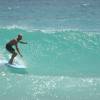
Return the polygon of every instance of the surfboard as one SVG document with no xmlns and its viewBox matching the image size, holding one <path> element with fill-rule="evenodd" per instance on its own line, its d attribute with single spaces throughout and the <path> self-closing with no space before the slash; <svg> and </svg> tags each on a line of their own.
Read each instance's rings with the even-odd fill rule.
<svg viewBox="0 0 100 100">
<path fill-rule="evenodd" d="M 14 68 L 26 68 L 26 66 L 24 60 L 23 60 L 18 57 L 15 58 L 13 62 L 13 64 L 9 64 L 7 58 L 3 57 L 1 58 L 0 59 L 0 64 L 1 68 L 3 65 Z M 7 57 L 10 59 L 10 56 Z"/>
<path fill-rule="evenodd" d="M 19 68 L 26 68 L 26 66 L 25 65 L 13 63 L 13 64 L 6 63 L 6 64 L 8 67 Z"/>
<path fill-rule="evenodd" d="M 19 62 L 14 62 L 13 64 L 9 64 L 7 60 L 0 60 L 0 66 L 7 65 L 5 66 L 16 68 L 26 68 L 25 64 L 17 63 Z"/>
</svg>

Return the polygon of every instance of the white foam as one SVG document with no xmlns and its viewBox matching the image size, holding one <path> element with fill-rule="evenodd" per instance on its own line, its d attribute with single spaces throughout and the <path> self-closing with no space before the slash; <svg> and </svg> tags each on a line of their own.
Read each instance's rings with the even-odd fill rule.
<svg viewBox="0 0 100 100">
<path fill-rule="evenodd" d="M 8 61 L 3 59 L 1 60 L 0 58 L 0 67 L 6 64 Z"/>
<path fill-rule="evenodd" d="M 21 65 L 27 66 L 26 65 L 26 64 L 24 60 L 18 56 L 14 58 L 14 63 Z M 8 55 L 9 60 L 11 57 L 11 55 Z"/>
</svg>

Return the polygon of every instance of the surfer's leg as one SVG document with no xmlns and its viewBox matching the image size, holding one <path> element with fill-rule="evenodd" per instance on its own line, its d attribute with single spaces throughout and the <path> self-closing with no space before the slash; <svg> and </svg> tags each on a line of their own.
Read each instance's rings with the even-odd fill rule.
<svg viewBox="0 0 100 100">
<path fill-rule="evenodd" d="M 15 51 L 12 55 L 11 59 L 9 61 L 10 64 L 12 64 L 14 59 L 17 55 L 17 53 Z"/>
</svg>

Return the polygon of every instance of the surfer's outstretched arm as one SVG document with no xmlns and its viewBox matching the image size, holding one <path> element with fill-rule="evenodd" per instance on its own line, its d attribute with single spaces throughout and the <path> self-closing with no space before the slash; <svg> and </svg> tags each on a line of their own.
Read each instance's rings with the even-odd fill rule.
<svg viewBox="0 0 100 100">
<path fill-rule="evenodd" d="M 27 42 L 23 41 L 18 41 L 20 42 L 18 43 L 27 44 Z"/>
</svg>

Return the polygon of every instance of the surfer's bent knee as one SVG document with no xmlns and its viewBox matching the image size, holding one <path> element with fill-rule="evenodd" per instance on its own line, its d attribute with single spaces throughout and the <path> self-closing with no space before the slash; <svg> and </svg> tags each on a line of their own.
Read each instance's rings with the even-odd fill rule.
<svg viewBox="0 0 100 100">
<path fill-rule="evenodd" d="M 16 55 L 17 57 L 17 53 L 16 52 L 13 53 L 15 57 Z"/>
</svg>

